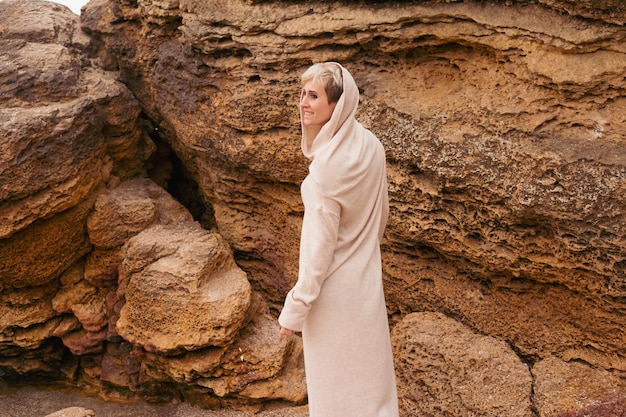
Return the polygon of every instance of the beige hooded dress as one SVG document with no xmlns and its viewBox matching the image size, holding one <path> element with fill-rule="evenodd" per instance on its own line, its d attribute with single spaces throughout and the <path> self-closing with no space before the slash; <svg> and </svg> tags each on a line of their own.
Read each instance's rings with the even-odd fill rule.
<svg viewBox="0 0 626 417">
<path fill-rule="evenodd" d="M 382 280 L 380 244 L 388 216 L 388 203 L 385 152 L 378 139 L 355 119 L 359 96 L 357 85 L 348 71 L 342 67 L 344 89 L 331 118 L 323 127 L 310 146 L 303 132 L 303 154 L 311 159 L 309 174 L 301 185 L 301 192 L 305 210 L 302 228 L 298 282 L 288 294 L 279 321 L 282 327 L 302 332 L 310 417 L 398 417 L 396 384 Z"/>
</svg>

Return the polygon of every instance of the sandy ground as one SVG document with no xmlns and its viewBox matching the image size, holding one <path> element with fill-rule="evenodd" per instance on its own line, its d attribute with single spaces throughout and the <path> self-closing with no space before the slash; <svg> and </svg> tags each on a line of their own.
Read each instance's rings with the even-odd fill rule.
<svg viewBox="0 0 626 417">
<path fill-rule="evenodd" d="M 156 405 L 141 403 L 125 404 L 104 402 L 95 398 L 84 396 L 77 392 L 68 393 L 51 390 L 43 390 L 32 387 L 24 387 L 17 389 L 11 389 L 0 385 L 0 417 L 43 417 L 51 413 L 70 407 L 82 407 L 93 410 L 96 417 L 247 417 L 255 415 L 238 411 L 211 411 L 184 404 Z M 306 407 L 297 407 L 263 412 L 255 416 L 259 417 L 307 417 Z"/>
</svg>

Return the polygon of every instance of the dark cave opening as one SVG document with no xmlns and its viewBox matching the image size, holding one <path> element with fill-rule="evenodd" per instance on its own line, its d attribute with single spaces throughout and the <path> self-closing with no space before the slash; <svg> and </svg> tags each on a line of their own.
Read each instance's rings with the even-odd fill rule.
<svg viewBox="0 0 626 417">
<path fill-rule="evenodd" d="M 177 155 L 171 145 L 163 140 L 158 133 L 158 129 L 155 128 L 150 136 L 156 146 L 156 150 L 147 163 L 147 173 L 150 179 L 163 188 L 179 202 L 188 209 L 194 219 L 200 223 L 202 227 L 208 230 L 215 229 L 217 226 L 212 206 L 204 200 L 197 182 L 193 178 L 184 164 Z"/>
</svg>

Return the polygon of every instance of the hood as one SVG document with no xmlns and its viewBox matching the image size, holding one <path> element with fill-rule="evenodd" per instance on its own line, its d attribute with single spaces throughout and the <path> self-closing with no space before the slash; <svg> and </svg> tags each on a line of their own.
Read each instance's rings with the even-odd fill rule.
<svg viewBox="0 0 626 417">
<path fill-rule="evenodd" d="M 316 153 L 326 146 L 340 131 L 345 126 L 355 121 L 355 116 L 359 100 L 359 93 L 358 88 L 351 74 L 342 65 L 338 64 L 341 68 L 343 80 L 343 92 L 338 101 L 330 120 L 325 124 L 317 135 L 312 141 L 307 136 L 306 130 L 302 124 L 302 140 L 301 145 L 303 154 L 310 159 L 314 159 Z M 302 109 L 300 109 L 301 122 L 303 120 L 302 115 Z"/>
</svg>

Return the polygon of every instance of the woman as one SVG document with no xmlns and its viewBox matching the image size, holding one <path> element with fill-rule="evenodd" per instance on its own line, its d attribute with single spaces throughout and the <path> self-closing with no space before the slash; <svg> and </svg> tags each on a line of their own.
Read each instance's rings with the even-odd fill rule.
<svg viewBox="0 0 626 417">
<path fill-rule="evenodd" d="M 303 86 L 300 103 L 303 154 L 310 159 L 309 174 L 302 184 L 301 191 L 305 209 L 300 246 L 299 276 L 296 285 L 288 294 L 279 318 L 281 338 L 296 331 L 302 331 L 310 417 L 398 417 L 396 386 L 386 309 L 382 284 L 380 244 L 388 216 L 388 199 L 384 149 L 378 139 L 355 119 L 359 96 L 357 85 L 348 71 L 337 63 L 322 63 L 311 66 L 302 76 Z"/>
</svg>

